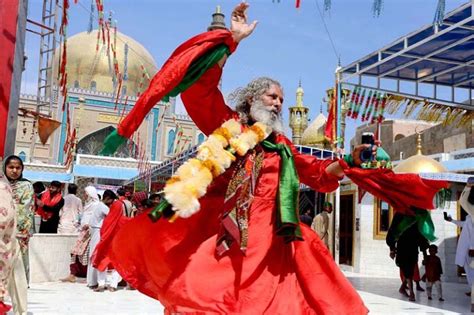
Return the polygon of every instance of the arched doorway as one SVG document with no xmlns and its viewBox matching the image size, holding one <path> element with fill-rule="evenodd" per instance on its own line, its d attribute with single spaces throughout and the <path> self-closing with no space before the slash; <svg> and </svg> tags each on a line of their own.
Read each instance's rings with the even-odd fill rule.
<svg viewBox="0 0 474 315">
<path fill-rule="evenodd" d="M 80 154 L 96 155 L 100 155 L 99 153 L 102 149 L 105 138 L 115 129 L 111 126 L 101 129 L 90 134 L 84 137 L 78 142 L 77 147 L 77 153 Z M 129 139 L 129 140 L 120 146 L 114 154 L 113 156 L 123 158 L 134 157 L 138 149 L 136 145 L 133 141 Z"/>
</svg>

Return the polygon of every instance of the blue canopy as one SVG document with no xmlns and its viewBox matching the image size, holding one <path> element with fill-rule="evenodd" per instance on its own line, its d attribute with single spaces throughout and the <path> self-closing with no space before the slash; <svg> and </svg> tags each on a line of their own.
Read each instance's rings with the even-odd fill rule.
<svg viewBox="0 0 474 315">
<path fill-rule="evenodd" d="M 435 85 L 435 91 L 432 100 L 437 100 L 436 89 L 437 85 L 453 87 L 452 103 L 457 104 L 454 100 L 454 88 L 469 89 L 469 99 L 472 99 L 472 90 L 474 86 L 474 20 L 473 3 L 471 1 L 446 15 L 441 26 L 428 25 L 418 30 L 400 38 L 388 45 L 358 60 L 339 70 L 342 75 L 341 82 L 347 82 L 355 77 L 359 78 L 359 85 L 362 76 L 369 76 L 381 79 L 389 79 L 409 81 Z M 473 110 L 472 100 L 467 103 L 458 103 L 458 107 Z M 396 93 L 400 89 L 398 84 L 397 89 Z"/>
</svg>

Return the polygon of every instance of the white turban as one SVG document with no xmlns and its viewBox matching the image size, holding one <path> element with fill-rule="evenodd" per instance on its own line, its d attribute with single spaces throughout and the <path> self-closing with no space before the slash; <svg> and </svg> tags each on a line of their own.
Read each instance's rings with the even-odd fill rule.
<svg viewBox="0 0 474 315">
<path fill-rule="evenodd" d="M 99 201 L 99 199 L 97 191 L 95 187 L 91 186 L 87 186 L 85 189 L 85 191 L 89 198 L 95 201 Z"/>
</svg>

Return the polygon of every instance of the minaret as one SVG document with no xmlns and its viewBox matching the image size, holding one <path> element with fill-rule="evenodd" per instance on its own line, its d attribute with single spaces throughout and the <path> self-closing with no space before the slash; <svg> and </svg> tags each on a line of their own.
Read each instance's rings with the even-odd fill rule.
<svg viewBox="0 0 474 315">
<path fill-rule="evenodd" d="M 300 79 L 299 86 L 296 91 L 296 105 L 289 108 L 290 114 L 289 113 L 290 123 L 290 127 L 292 130 L 292 140 L 294 144 L 301 144 L 301 138 L 304 131 L 308 125 L 308 120 L 307 116 L 309 109 L 303 105 L 303 98 L 304 92 L 301 86 L 301 81 Z"/>
<path fill-rule="evenodd" d="M 225 16 L 221 11 L 221 7 L 218 5 L 216 9 L 215 13 L 212 14 L 212 21 L 210 25 L 208 26 L 207 30 L 209 31 L 221 29 L 227 29 L 225 23 Z M 221 91 L 222 83 L 222 76 L 218 83 L 218 87 Z"/>
<path fill-rule="evenodd" d="M 218 29 L 227 29 L 225 23 L 225 16 L 221 11 L 221 9 L 219 5 L 216 7 L 216 11 L 212 16 L 212 20 L 211 25 L 206 29 L 209 31 L 215 30 Z"/>
</svg>

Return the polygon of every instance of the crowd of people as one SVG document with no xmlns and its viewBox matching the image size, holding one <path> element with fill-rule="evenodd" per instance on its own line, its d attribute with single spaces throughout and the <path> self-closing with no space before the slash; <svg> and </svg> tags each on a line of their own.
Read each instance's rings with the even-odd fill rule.
<svg viewBox="0 0 474 315">
<path fill-rule="evenodd" d="M 108 237 L 107 233 L 120 222 L 139 215 L 151 208 L 155 207 L 160 201 L 160 195 L 156 193 L 149 194 L 144 192 L 132 193 L 124 188 L 120 188 L 115 192 L 106 189 L 101 196 L 93 185 L 85 187 L 83 196 L 78 196 L 78 186 L 74 184 L 67 184 L 67 193 L 63 197 L 64 185 L 58 181 L 53 181 L 48 184 L 41 182 L 32 183 L 23 177 L 24 163 L 18 156 L 12 155 L 4 160 L 3 170 L 0 174 L 0 190 L 2 197 L 0 201 L 0 254 L 2 258 L 0 262 L 0 315 L 11 309 L 10 305 L 5 304 L 4 299 L 8 292 L 12 302 L 15 314 L 26 314 L 27 306 L 27 290 L 30 279 L 28 245 L 30 238 L 34 233 L 77 234 L 77 240 L 71 251 L 70 275 L 61 281 L 75 282 L 77 277 L 86 277 L 88 286 L 98 292 L 102 292 L 107 288 L 111 291 L 115 291 L 121 279 L 116 271 L 111 271 L 110 282 L 106 288 L 106 281 L 108 268 L 107 263 L 93 266 L 94 249 Z M 39 229 L 35 224 L 35 217 L 39 224 Z M 105 224 L 108 217 L 110 222 Z"/>
<path fill-rule="evenodd" d="M 97 246 L 110 246 L 107 242 L 107 237 L 129 218 L 136 216 L 158 205 L 161 199 L 159 194 L 142 192 L 132 193 L 121 187 L 115 192 L 106 189 L 100 196 L 94 186 L 90 185 L 85 188 L 83 197 L 78 197 L 78 186 L 72 183 L 67 186 L 67 194 L 62 196 L 63 184 L 53 180 L 46 188 L 42 182 L 32 183 L 23 177 L 23 162 L 18 156 L 10 156 L 4 162 L 3 173 L 0 177 L 0 189 L 7 197 L 1 198 L 0 225 L 3 229 L 3 242 L 0 247 L 5 259 L 1 261 L 2 266 L 0 276 L 0 312 L 11 308 L 3 302 L 4 295 L 9 291 L 16 313 L 26 313 L 26 291 L 29 283 L 28 242 L 35 230 L 34 218 L 35 214 L 41 221 L 38 233 L 78 234 L 76 243 L 71 251 L 70 275 L 61 280 L 65 282 L 75 282 L 77 277 L 87 278 L 87 286 L 97 292 L 102 292 L 107 289 L 112 292 L 116 291 L 122 278 L 113 268 L 108 258 L 94 257 Z M 439 301 L 444 301 L 442 293 L 441 276 L 443 272 L 441 261 L 437 255 L 438 248 L 421 235 L 415 223 L 395 239 L 390 230 L 386 241 L 390 248 L 390 254 L 400 269 L 401 285 L 399 291 L 413 302 L 415 299 L 414 290 L 424 291 L 419 281 L 425 281 L 428 299 L 432 299 L 432 287 L 436 287 Z M 456 263 L 464 268 L 470 289 L 466 294 L 470 296 L 474 278 L 474 269 L 471 265 L 471 260 L 474 255 L 474 224 L 470 214 L 473 210 L 474 198 L 471 192 L 472 184 L 468 184 L 460 197 L 461 206 L 469 213 L 464 221 L 456 221 L 447 215 L 446 220 L 462 228 L 462 232 L 458 244 Z M 301 214 L 300 221 L 313 229 L 328 248 L 329 230 L 329 217 L 332 211 L 332 203 L 325 202 L 322 211 L 313 218 L 309 209 Z M 419 249 L 423 254 L 424 275 L 420 276 L 418 261 Z M 392 222 L 404 219 L 402 215 L 396 213 Z"/>
</svg>

